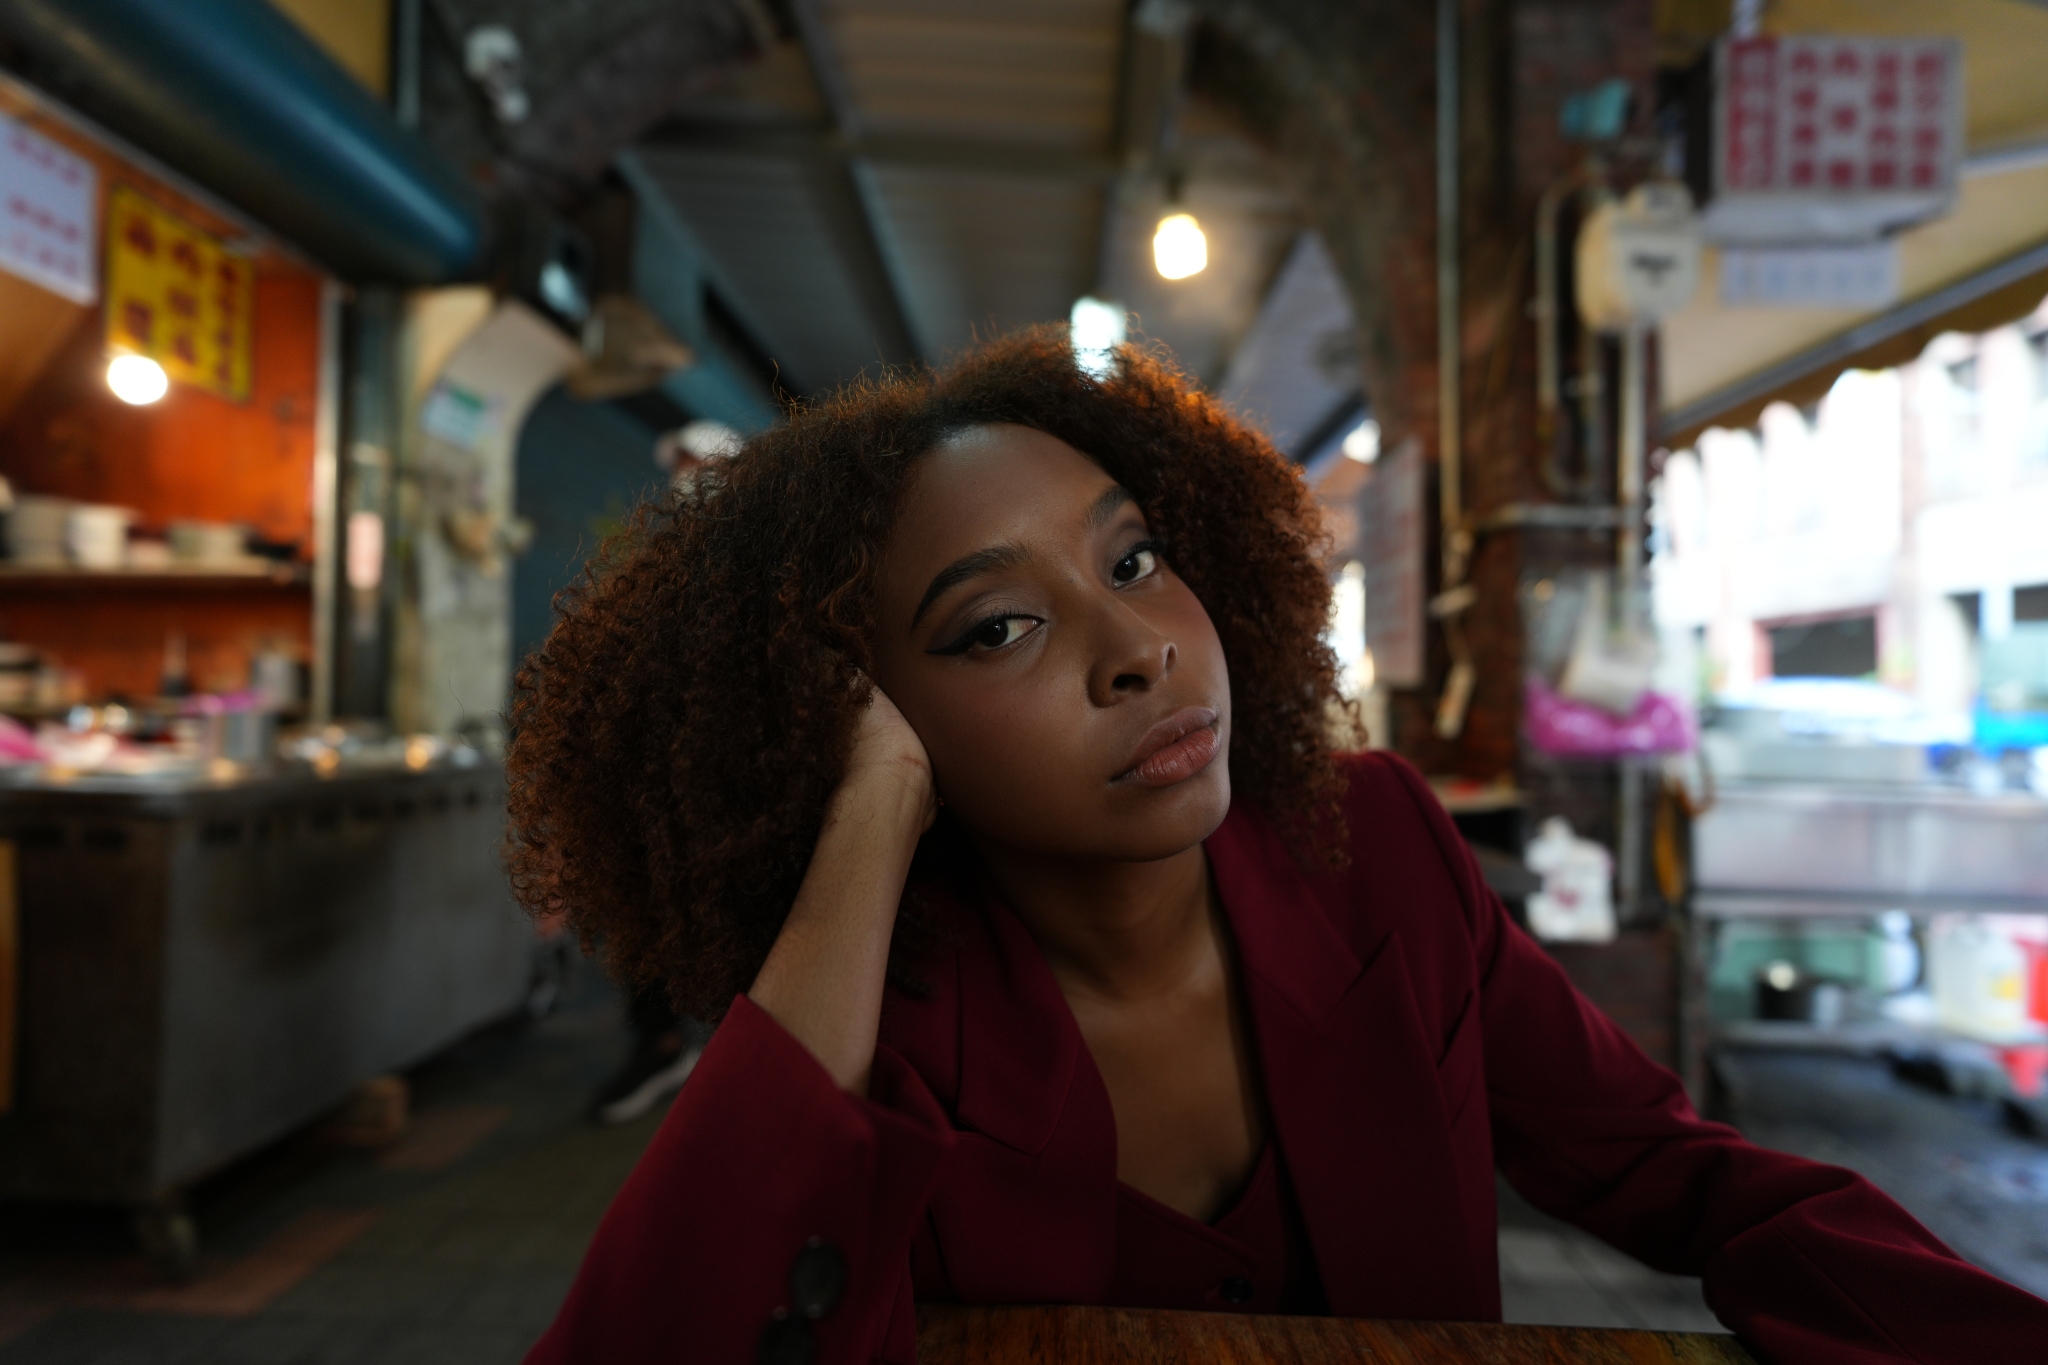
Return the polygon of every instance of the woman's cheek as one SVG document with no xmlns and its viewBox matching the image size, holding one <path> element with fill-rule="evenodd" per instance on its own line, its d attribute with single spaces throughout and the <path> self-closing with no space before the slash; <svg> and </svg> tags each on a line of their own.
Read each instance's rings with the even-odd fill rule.
<svg viewBox="0 0 2048 1365">
<path fill-rule="evenodd" d="M 977 688 L 972 698 L 957 698 L 936 710 L 929 732 L 912 719 L 926 743 L 941 794 L 966 817 L 1030 821 L 1038 804 L 1072 799 L 1074 784 L 1088 765 L 1082 749 L 1085 719 L 1058 705 L 1057 689 L 1026 678 L 1017 685 L 995 689 Z"/>
</svg>

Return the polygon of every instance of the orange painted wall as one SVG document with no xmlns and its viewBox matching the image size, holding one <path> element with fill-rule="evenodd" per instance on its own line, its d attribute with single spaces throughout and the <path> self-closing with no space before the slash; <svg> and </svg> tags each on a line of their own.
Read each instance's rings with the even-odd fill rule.
<svg viewBox="0 0 2048 1365">
<path fill-rule="evenodd" d="M 320 279 L 310 274 L 273 269 L 259 274 L 255 296 L 253 394 L 245 406 L 180 385 L 154 406 L 131 407 L 114 398 L 104 382 L 105 357 L 97 312 L 86 319 L 0 429 L 0 469 L 20 492 L 46 493 L 137 508 L 146 527 L 181 518 L 248 523 L 267 539 L 298 542 L 310 556 L 315 408 L 318 384 Z"/>
<path fill-rule="evenodd" d="M 34 644 L 61 664 L 83 673 L 91 700 L 142 699 L 157 694 L 166 640 L 173 631 L 186 637 L 188 678 L 196 690 L 231 691 L 247 685 L 250 654 L 267 642 L 282 645 L 305 657 L 309 643 L 310 593 L 303 587 L 275 587 L 257 584 L 195 588 L 154 585 L 19 589 L 0 583 L 0 637 Z"/>
<path fill-rule="evenodd" d="M 172 519 L 241 522 L 269 541 L 296 543 L 301 560 L 311 559 L 313 459 L 319 372 L 321 276 L 267 244 L 257 243 L 252 398 L 243 405 L 176 385 L 162 402 L 139 409 L 120 403 L 106 387 L 101 309 L 68 314 L 68 336 L 0 420 L 0 470 L 18 492 L 46 493 L 136 508 L 140 527 L 159 531 Z M 165 638 L 174 630 L 187 636 L 191 682 L 200 687 L 242 686 L 249 653 L 266 640 L 286 644 L 305 658 L 311 645 L 311 593 L 302 587 L 127 585 L 102 581 L 86 584 L 0 583 L 0 638 L 29 642 L 85 675 L 89 695 L 151 696 L 156 688 Z M 112 184 L 125 184 L 218 236 L 237 239 L 240 229 L 41 110 L 21 87 L 0 87 L 0 109 L 93 161 L 100 171 L 102 196 Z"/>
</svg>

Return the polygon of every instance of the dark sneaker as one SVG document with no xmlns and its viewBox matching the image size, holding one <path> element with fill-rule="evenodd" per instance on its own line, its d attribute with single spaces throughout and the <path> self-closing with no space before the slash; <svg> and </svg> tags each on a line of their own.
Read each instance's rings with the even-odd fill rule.
<svg viewBox="0 0 2048 1365">
<path fill-rule="evenodd" d="M 659 1047 L 639 1046 L 622 1070 L 601 1088 L 593 1101 L 591 1113 L 595 1121 L 604 1124 L 621 1124 L 639 1117 L 682 1087 L 702 1054 L 702 1044 L 691 1043 L 670 1051 Z"/>
</svg>

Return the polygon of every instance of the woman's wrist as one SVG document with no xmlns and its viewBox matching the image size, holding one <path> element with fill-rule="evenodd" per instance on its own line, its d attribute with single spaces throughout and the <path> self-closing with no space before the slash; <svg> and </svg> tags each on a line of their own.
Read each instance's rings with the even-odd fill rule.
<svg viewBox="0 0 2048 1365">
<path fill-rule="evenodd" d="M 937 804 L 930 774 L 924 764 L 906 757 L 851 767 L 833 795 L 828 811 L 827 824 L 857 823 L 902 836 L 912 848 L 931 822 Z"/>
</svg>

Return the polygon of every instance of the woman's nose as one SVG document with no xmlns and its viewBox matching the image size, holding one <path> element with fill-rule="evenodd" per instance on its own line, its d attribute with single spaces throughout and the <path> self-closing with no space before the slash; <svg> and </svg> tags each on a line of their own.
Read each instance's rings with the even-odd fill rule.
<svg viewBox="0 0 2048 1365">
<path fill-rule="evenodd" d="M 1091 672 L 1091 699 L 1099 706 L 1113 705 L 1129 696 L 1145 693 L 1170 675 L 1177 659 L 1177 646 L 1137 613 L 1121 601 L 1112 603 L 1104 613 L 1096 663 Z"/>
</svg>

